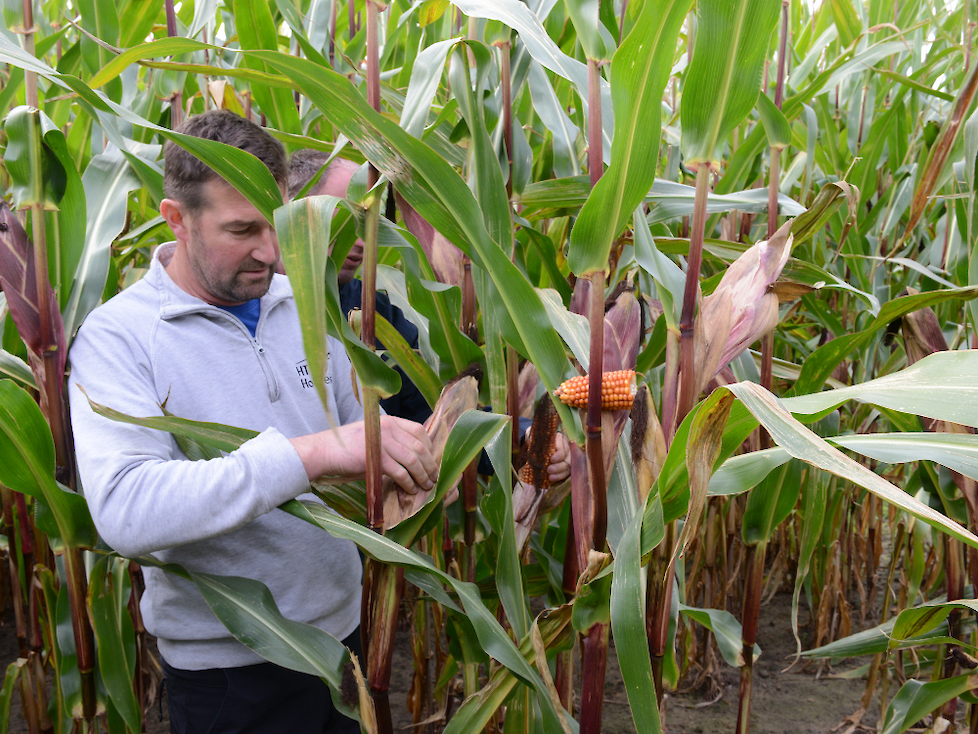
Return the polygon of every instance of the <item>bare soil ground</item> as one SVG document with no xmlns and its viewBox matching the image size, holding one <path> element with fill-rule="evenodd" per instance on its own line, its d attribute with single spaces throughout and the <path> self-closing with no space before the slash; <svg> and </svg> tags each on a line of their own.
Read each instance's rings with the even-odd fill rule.
<svg viewBox="0 0 978 734">
<path fill-rule="evenodd" d="M 769 605 L 762 607 L 758 641 L 763 653 L 755 664 L 754 693 L 752 707 L 752 731 L 756 734 L 794 733 L 805 734 L 828 733 L 858 709 L 864 681 L 816 677 L 813 669 L 805 670 L 798 666 L 790 672 L 783 673 L 796 649 L 790 626 L 790 596 L 779 593 Z M 693 734 L 735 731 L 739 670 L 724 666 L 718 674 L 722 697 L 711 703 L 695 692 L 671 694 L 666 705 L 665 727 L 668 734 Z M 634 734 L 635 730 L 612 644 L 609 656 L 603 718 L 603 734 Z M 396 730 L 411 731 L 411 720 L 404 703 L 411 676 L 411 662 L 408 635 L 402 632 L 395 654 L 390 700 Z M 17 658 L 17 645 L 12 616 L 8 613 L 0 626 L 0 671 Z M 170 729 L 164 700 L 162 722 L 158 718 L 159 707 L 155 705 L 146 713 L 147 734 L 166 734 Z M 14 694 L 9 731 L 13 734 L 25 734 L 29 731 L 22 716 L 19 695 Z M 873 728 L 879 712 L 874 709 L 863 718 L 863 724 Z M 801 610 L 801 623 L 807 619 L 807 610 Z"/>
</svg>

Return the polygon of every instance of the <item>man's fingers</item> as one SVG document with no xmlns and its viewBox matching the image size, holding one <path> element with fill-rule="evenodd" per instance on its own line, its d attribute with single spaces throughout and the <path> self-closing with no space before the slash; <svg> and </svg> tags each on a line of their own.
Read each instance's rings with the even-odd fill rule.
<svg viewBox="0 0 978 734">
<path fill-rule="evenodd" d="M 567 478 L 570 474 L 569 445 L 566 438 L 563 434 L 558 433 L 554 452 L 551 456 L 548 468 L 548 477 L 550 481 L 555 483 L 560 482 Z"/>
<path fill-rule="evenodd" d="M 389 455 L 385 455 L 382 460 L 382 470 L 384 474 L 388 476 L 403 490 L 407 493 L 413 495 L 418 493 L 421 489 L 407 469 L 391 457 Z"/>
<path fill-rule="evenodd" d="M 438 467 L 432 452 L 430 437 L 421 425 L 409 421 L 386 417 L 382 422 L 382 444 L 385 454 L 407 473 L 393 469 L 387 473 L 406 491 L 415 491 L 419 488 L 430 489 L 437 479 Z M 408 483 L 416 486 L 408 487 Z"/>
<path fill-rule="evenodd" d="M 434 447 L 428 434 L 422 425 L 406 420 L 398 421 L 398 427 L 404 430 L 407 435 L 413 439 L 414 443 L 409 440 L 406 444 L 421 462 L 429 478 L 433 481 L 437 479 L 439 467 L 434 455 Z"/>
</svg>

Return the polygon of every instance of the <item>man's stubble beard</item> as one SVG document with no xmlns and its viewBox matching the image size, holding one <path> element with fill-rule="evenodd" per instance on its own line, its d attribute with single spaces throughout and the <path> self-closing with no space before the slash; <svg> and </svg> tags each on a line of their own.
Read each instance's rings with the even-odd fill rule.
<svg viewBox="0 0 978 734">
<path fill-rule="evenodd" d="M 233 273 L 224 273 L 208 267 L 200 256 L 206 246 L 198 228 L 194 227 L 191 231 L 191 240 L 188 244 L 187 251 L 189 264 L 200 283 L 204 286 L 208 293 L 230 303 L 240 304 L 265 295 L 270 287 L 277 263 L 269 266 L 250 257 Z M 249 270 L 263 269 L 267 269 L 267 277 L 260 282 L 242 283 L 238 280 L 240 275 Z"/>
</svg>

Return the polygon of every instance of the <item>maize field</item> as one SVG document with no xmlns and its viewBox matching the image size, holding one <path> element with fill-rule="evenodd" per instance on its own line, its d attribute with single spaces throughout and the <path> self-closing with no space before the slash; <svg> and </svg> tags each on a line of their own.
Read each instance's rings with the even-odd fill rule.
<svg viewBox="0 0 978 734">
<path fill-rule="evenodd" d="M 98 537 L 78 478 L 65 394 L 68 349 L 86 315 L 145 276 L 154 249 L 175 237 L 160 212 L 164 142 L 185 148 L 229 182 L 275 229 L 299 314 L 309 371 L 321 379 L 328 367 L 327 334 L 346 346 L 367 425 L 367 473 L 363 481 L 312 480 L 316 500 L 293 500 L 276 508 L 358 546 L 364 558 L 360 657 L 320 629 L 285 618 L 264 583 L 168 565 L 165 570 L 191 582 L 234 636 L 270 662 L 324 679 L 336 706 L 370 734 L 391 734 L 404 716 L 415 733 L 594 734 L 603 730 L 609 650 L 613 646 L 635 733 L 682 732 L 664 714 L 678 695 L 733 705 L 724 731 L 766 730 L 752 706 L 759 627 L 776 599 L 795 654 L 776 665 L 822 676 L 842 669 L 862 697 L 838 731 L 978 732 L 978 148 L 977 0 L 7 0 L 0 45 L 0 489 L 3 511 L 2 603 L 15 622 L 18 651 L 0 687 L 0 728 L 18 700 L 28 732 L 142 732 L 155 715 L 161 674 L 139 607 L 144 569 L 161 563 L 151 555 L 126 559 Z M 184 119 L 214 108 L 230 110 L 263 126 L 291 154 L 308 148 L 359 166 L 344 197 L 284 195 L 271 173 L 248 152 L 174 132 Z M 380 467 L 379 401 L 398 395 L 410 381 L 433 413 L 425 424 L 441 469 L 431 490 L 404 497 Z M 255 435 L 234 425 L 201 424 L 180 415 L 128 416 L 110 394 L 92 394 L 89 403 L 103 417 L 170 432 L 188 460 L 224 457 Z M 337 271 L 362 241 L 363 310 L 345 313 L 338 300 Z M 395 642 L 411 649 L 407 700 L 390 692 Z M 372 305 L 382 291 L 419 333 L 412 345 Z M 570 477 L 553 483 L 547 465 L 566 449 Z M 740 688 L 725 693 L 721 678 L 732 670 Z"/>
</svg>

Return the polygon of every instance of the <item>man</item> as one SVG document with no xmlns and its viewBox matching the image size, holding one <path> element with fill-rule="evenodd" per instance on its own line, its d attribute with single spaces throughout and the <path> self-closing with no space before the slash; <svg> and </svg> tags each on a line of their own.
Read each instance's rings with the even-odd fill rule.
<svg viewBox="0 0 978 734">
<path fill-rule="evenodd" d="M 296 307 L 287 278 L 274 274 L 280 258 L 274 229 L 240 193 L 182 148 L 165 144 L 165 198 L 159 208 L 177 240 L 158 248 L 145 278 L 91 313 L 72 346 L 69 391 L 80 476 L 96 527 L 107 544 L 130 558 L 149 553 L 193 571 L 254 578 L 268 586 L 284 616 L 317 626 L 358 650 L 361 568 L 356 547 L 275 508 L 306 491 L 310 479 L 325 474 L 354 477 L 365 470 L 363 414 L 350 385 L 350 363 L 339 342 L 330 339 L 328 374 L 310 376 L 304 355 Z M 147 629 L 158 638 L 166 675 L 172 732 L 356 732 L 356 724 L 336 714 L 321 680 L 268 664 L 231 636 L 191 582 L 148 566 L 141 608 Z M 91 410 L 79 386 L 94 400 L 135 416 L 160 415 L 162 403 L 175 416 L 251 428 L 260 434 L 222 459 L 188 462 L 170 434 L 103 419 Z M 433 486 L 437 471 L 426 432 L 412 421 L 382 417 L 383 469 L 407 493 Z M 242 148 L 262 160 L 284 190 L 288 167 L 282 145 L 255 124 L 223 110 L 189 118 L 180 131 Z M 324 407 L 311 380 L 325 379 L 329 404 Z M 339 427 L 329 431 L 327 409 Z"/>
</svg>

